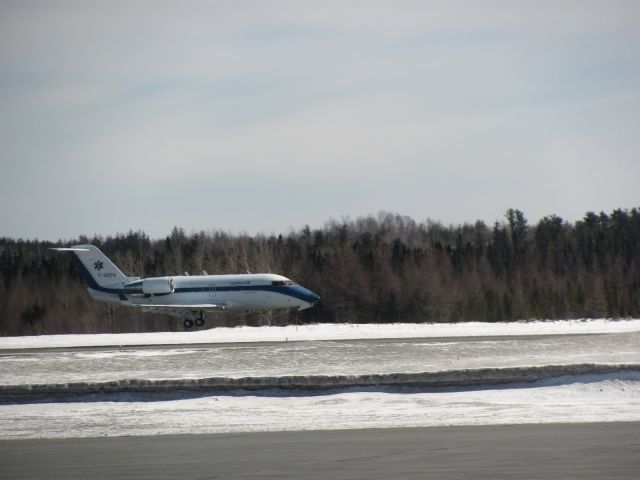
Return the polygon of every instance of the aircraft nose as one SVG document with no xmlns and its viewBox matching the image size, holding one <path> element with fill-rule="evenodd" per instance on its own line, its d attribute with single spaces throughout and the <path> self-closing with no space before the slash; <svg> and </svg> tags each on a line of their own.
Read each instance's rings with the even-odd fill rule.
<svg viewBox="0 0 640 480">
<path fill-rule="evenodd" d="M 316 303 L 320 300 L 320 297 L 316 294 L 310 290 L 306 288 L 304 288 L 304 300 L 312 305 Z"/>
<path fill-rule="evenodd" d="M 306 309 L 311 307 L 317 303 L 321 299 L 318 295 L 311 291 L 303 287 L 297 286 L 299 294 L 298 298 L 303 302 L 299 309 Z"/>
</svg>

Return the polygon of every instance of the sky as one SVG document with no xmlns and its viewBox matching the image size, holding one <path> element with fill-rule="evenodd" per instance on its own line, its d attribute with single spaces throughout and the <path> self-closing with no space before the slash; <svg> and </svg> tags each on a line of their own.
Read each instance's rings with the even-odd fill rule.
<svg viewBox="0 0 640 480">
<path fill-rule="evenodd" d="M 284 233 L 304 226 L 321 227 L 325 222 L 388 211 L 450 224 L 502 220 L 508 207 L 520 209 L 532 223 L 551 213 L 575 222 L 586 212 L 640 207 L 640 3 L 634 0 L 446 1 L 58 1 L 1 0 L 0 5 L 0 236 L 57 240 L 92 234 L 107 235 L 142 229 L 153 238 L 163 238 L 175 225 L 191 231 L 223 230 L 238 233 Z"/>
</svg>

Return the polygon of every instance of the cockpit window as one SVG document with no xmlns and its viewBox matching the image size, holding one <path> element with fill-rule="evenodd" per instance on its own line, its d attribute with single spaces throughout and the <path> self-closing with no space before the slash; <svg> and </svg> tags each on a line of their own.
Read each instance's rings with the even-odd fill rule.
<svg viewBox="0 0 640 480">
<path fill-rule="evenodd" d="M 296 285 L 296 283 L 290 280 L 281 281 L 279 280 L 277 281 L 272 281 L 272 285 L 275 286 Z"/>
</svg>

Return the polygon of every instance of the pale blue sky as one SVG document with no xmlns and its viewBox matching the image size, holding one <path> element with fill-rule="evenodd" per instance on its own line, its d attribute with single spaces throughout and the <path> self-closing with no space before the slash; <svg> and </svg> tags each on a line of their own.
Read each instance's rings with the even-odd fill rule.
<svg viewBox="0 0 640 480">
<path fill-rule="evenodd" d="M 451 223 L 500 219 L 507 208 L 521 208 L 532 222 L 551 212 L 575 221 L 588 210 L 640 207 L 640 3 L 636 1 L 474 1 L 270 2 L 266 1 L 106 2 L 2 1 L 0 12 L 0 236 L 52 239 L 143 229 L 153 237 L 165 236 L 175 224 L 188 231 L 216 229 L 271 233 L 384 210 Z"/>
</svg>

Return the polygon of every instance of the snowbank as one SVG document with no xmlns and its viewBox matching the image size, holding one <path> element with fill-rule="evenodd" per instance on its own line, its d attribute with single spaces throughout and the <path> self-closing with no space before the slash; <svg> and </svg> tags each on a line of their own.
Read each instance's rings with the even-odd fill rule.
<svg viewBox="0 0 640 480">
<path fill-rule="evenodd" d="M 485 386 L 515 383 L 529 383 L 551 378 L 581 375 L 596 375 L 634 372 L 640 374 L 640 364 L 605 365 L 591 364 L 580 364 L 576 365 L 553 365 L 538 367 L 494 368 L 433 372 L 377 374 L 363 375 L 326 375 L 235 378 L 225 377 L 161 380 L 129 379 L 107 382 L 86 382 L 55 384 L 15 385 L 0 385 L 0 401 L 6 402 L 64 395 L 110 394 L 117 393 L 148 393 L 163 394 L 175 392 L 214 392 L 240 390 L 262 391 L 269 390 L 327 391 L 336 389 L 397 387 L 426 388 Z"/>
<path fill-rule="evenodd" d="M 278 327 L 252 327 L 218 328 L 206 330 L 186 332 L 162 332 L 127 334 L 61 335 L 0 338 L 0 350 L 5 349 L 117 346 L 152 345 L 179 345 L 217 343 L 272 342 L 324 340 L 344 340 L 402 338 L 426 338 L 492 336 L 550 335 L 619 333 L 640 331 L 640 319 L 611 320 L 603 319 L 589 320 L 532 321 L 507 323 L 487 323 L 475 322 L 450 324 L 446 323 L 422 324 L 324 324 Z"/>
</svg>

